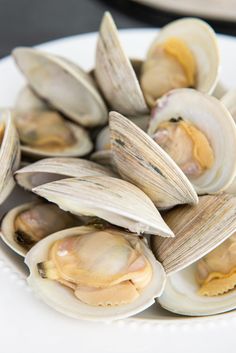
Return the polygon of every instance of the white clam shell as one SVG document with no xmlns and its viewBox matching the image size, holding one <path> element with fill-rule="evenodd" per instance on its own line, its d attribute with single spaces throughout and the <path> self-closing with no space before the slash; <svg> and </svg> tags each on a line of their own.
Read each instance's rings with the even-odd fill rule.
<svg viewBox="0 0 236 353">
<path fill-rule="evenodd" d="M 1 167 L 0 180 L 0 203 L 1 205 L 8 196 L 12 190 L 15 185 L 15 182 L 13 176 L 14 171 L 19 168 L 20 162 L 20 148 L 18 135 L 15 127 L 13 121 L 12 116 L 10 111 L 6 110 L 4 111 L 0 111 L 0 123 L 4 123 L 5 126 L 3 139 L 0 148 L 0 163 Z"/>
<path fill-rule="evenodd" d="M 129 120 L 116 112 L 110 112 L 111 145 L 114 159 L 118 170 L 122 177 L 137 186 L 147 194 L 159 209 L 164 209 L 172 207 L 176 205 L 186 203 L 195 204 L 199 201 L 197 195 L 188 179 L 172 159 L 168 156 L 166 152 L 161 148 L 144 132 Z"/>
<path fill-rule="evenodd" d="M 26 77 L 30 85 L 37 93 L 41 97 L 76 122 L 84 126 L 90 127 L 104 124 L 107 120 L 107 109 L 90 75 L 83 70 L 78 66 L 66 59 L 63 59 L 54 55 L 36 50 L 31 48 L 18 48 L 13 51 L 13 56 L 17 65 Z"/>
<path fill-rule="evenodd" d="M 182 39 L 192 51 L 196 60 L 197 70 L 197 78 L 196 89 L 204 93 L 212 93 L 217 83 L 220 67 L 220 58 L 218 45 L 216 36 L 212 28 L 204 21 L 194 18 L 185 18 L 174 21 L 162 28 L 149 50 L 147 56 L 149 56 L 157 45 L 163 43 L 168 39 L 174 37 Z"/>
<path fill-rule="evenodd" d="M 73 178 L 61 180 L 39 186 L 33 189 L 35 193 L 58 205 L 62 209 L 77 215 L 96 216 L 118 226 L 126 228 L 135 233 L 139 233 L 157 234 L 165 237 L 174 236 L 173 233 L 165 223 L 158 211 L 148 196 L 135 186 L 123 180 L 107 176 L 91 176 L 83 178 Z"/>
<path fill-rule="evenodd" d="M 41 111 L 48 110 L 48 107 L 46 103 L 35 94 L 31 88 L 27 85 L 20 90 L 20 91 L 17 97 L 14 108 L 15 110 L 23 112 L 28 111 L 36 111 L 34 110 Z"/>
<path fill-rule="evenodd" d="M 222 295 L 211 297 L 206 297 L 197 293 L 199 288 L 196 279 L 196 261 L 200 259 L 214 249 L 236 232 L 236 198 L 231 195 L 222 193 L 218 195 L 213 195 L 203 196 L 199 198 L 199 204 L 192 208 L 185 206 L 181 206 L 168 212 L 164 217 L 165 220 L 175 233 L 176 237 L 171 241 L 162 240 L 155 236 L 151 238 L 151 248 L 158 259 L 162 262 L 167 274 L 167 284 L 163 293 L 159 300 L 161 305 L 168 310 L 180 314 L 194 316 L 211 315 L 231 310 L 236 308 L 236 291 L 234 290 Z"/>
<path fill-rule="evenodd" d="M 114 176 L 114 173 L 108 169 L 94 162 L 83 159 L 75 158 L 47 158 L 36 162 L 16 171 L 15 176 L 17 183 L 24 188 L 31 191 L 34 187 L 53 181 L 67 177 L 83 177 L 91 175 L 107 175 Z"/>
<path fill-rule="evenodd" d="M 190 179 L 198 194 L 215 193 L 226 189 L 231 184 L 235 177 L 236 173 L 236 162 L 235 158 L 236 144 L 236 126 L 230 114 L 222 103 L 215 98 L 192 89 L 177 89 L 171 91 L 157 101 L 156 106 L 153 111 L 153 114 L 149 124 L 148 134 L 152 136 L 155 134 L 156 130 L 161 122 L 168 121 L 172 118 L 176 118 L 180 117 L 194 124 L 198 129 L 204 133 L 209 141 L 214 153 L 214 162 L 212 167 L 197 178 Z"/>
<path fill-rule="evenodd" d="M 124 51 L 121 44 L 116 26 L 109 12 L 106 12 L 102 20 L 97 45 L 96 54 L 95 75 L 99 86 L 111 108 L 129 116 L 135 116 L 147 113 L 148 109 L 136 75 L 131 63 Z"/>
<path fill-rule="evenodd" d="M 82 234 L 96 230 L 92 227 L 76 227 L 55 233 L 37 243 L 29 252 L 26 257 L 25 262 L 31 271 L 28 280 L 30 286 L 41 299 L 54 309 L 66 315 L 79 319 L 98 321 L 110 321 L 125 318 L 143 311 L 154 303 L 154 298 L 158 297 L 162 292 L 164 288 L 166 278 L 165 273 L 160 263 L 156 261 L 152 253 L 143 242 L 137 237 L 132 241 L 139 242 L 144 254 L 151 264 L 153 272 L 152 280 L 133 303 L 123 305 L 116 307 L 93 307 L 83 303 L 75 297 L 72 291 L 64 286 L 55 281 L 41 278 L 38 272 L 37 263 L 47 260 L 48 250 L 55 241 L 62 238 L 78 234 Z M 127 240 L 130 236 L 127 232 Z"/>
</svg>

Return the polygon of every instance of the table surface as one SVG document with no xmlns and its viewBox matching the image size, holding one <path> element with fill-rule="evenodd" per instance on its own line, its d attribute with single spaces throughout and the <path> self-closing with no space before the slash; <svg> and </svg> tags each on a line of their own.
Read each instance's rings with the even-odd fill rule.
<svg viewBox="0 0 236 353">
<path fill-rule="evenodd" d="M 127 0 L 49 0 L 45 1 L 31 0 L 0 0 L 0 57 L 8 55 L 13 48 L 17 46 L 30 46 L 58 38 L 88 32 L 97 31 L 103 14 L 107 10 L 111 11 L 119 28 L 148 27 L 160 27 L 180 16 L 162 11 L 156 11 L 152 9 Z M 236 35 L 236 24 L 219 21 L 210 21 L 217 32 Z"/>
</svg>

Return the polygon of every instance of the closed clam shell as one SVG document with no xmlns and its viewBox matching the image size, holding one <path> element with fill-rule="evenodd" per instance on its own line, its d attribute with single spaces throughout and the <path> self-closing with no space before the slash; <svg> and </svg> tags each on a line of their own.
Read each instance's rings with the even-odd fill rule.
<svg viewBox="0 0 236 353">
<path fill-rule="evenodd" d="M 166 309 L 172 312 L 184 315 L 197 316 L 211 315 L 229 311 L 236 308 L 236 291 L 232 290 L 223 295 L 211 296 L 202 296 L 199 291 L 200 288 L 196 278 L 197 270 L 197 260 L 201 259 L 229 238 L 236 230 L 236 198 L 231 195 L 221 193 L 223 194 L 216 195 L 200 196 L 198 205 L 190 208 L 189 206 L 180 206 L 166 213 L 164 218 L 167 223 L 175 233 L 176 237 L 170 242 L 163 241 L 157 237 L 152 237 L 151 242 L 151 248 L 156 256 L 162 263 L 168 275 L 165 289 L 162 295 L 159 299 L 159 303 Z M 223 257 L 218 261 L 226 261 Z"/>
<path fill-rule="evenodd" d="M 214 193 L 225 190 L 231 184 L 235 177 L 236 171 L 235 150 L 236 152 L 236 126 L 230 114 L 223 104 L 214 97 L 204 94 L 195 90 L 186 88 L 173 90 L 158 100 L 154 109 L 149 125 L 148 134 L 153 136 L 161 123 L 168 121 L 173 118 L 177 120 L 180 116 L 184 121 L 190 122 L 204 134 L 210 143 L 214 156 L 214 161 L 212 166 L 201 175 L 190 180 L 198 194 Z"/>
<path fill-rule="evenodd" d="M 109 12 L 106 12 L 102 20 L 97 44 L 96 55 L 95 74 L 98 84 L 108 103 L 111 108 L 129 116 L 135 116 L 147 113 L 148 109 L 136 75 L 130 61 L 124 51 L 121 44 L 116 26 Z"/>
<path fill-rule="evenodd" d="M 149 136 L 130 121 L 116 112 L 110 112 L 110 119 L 111 143 L 114 158 L 117 168 L 122 177 L 137 186 L 149 196 L 157 207 L 163 209 L 172 207 L 179 204 L 188 203 L 193 204 L 197 203 L 198 198 L 191 184 L 180 169 L 164 150 L 157 145 Z"/>
<path fill-rule="evenodd" d="M 92 232 L 98 230 L 92 226 L 88 227 L 76 227 L 55 233 L 44 239 L 34 246 L 29 252 L 26 257 L 25 262 L 31 272 L 28 278 L 29 285 L 42 300 L 54 309 L 66 315 L 79 319 L 98 321 L 111 320 L 116 320 L 134 315 L 146 309 L 154 303 L 154 298 L 158 297 L 163 291 L 166 279 L 165 273 L 160 263 L 156 261 L 152 253 L 142 240 L 127 233 L 123 232 L 126 239 L 134 244 L 139 244 L 143 253 L 151 265 L 153 273 L 151 281 L 142 291 L 139 296 L 134 302 L 120 306 L 100 307 L 94 307 L 84 303 L 79 300 L 73 295 L 72 291 L 55 281 L 45 279 L 40 276 L 37 268 L 37 264 L 47 260 L 48 252 L 54 242 L 60 239 L 76 235 L 80 235 Z M 112 266 L 112 257 L 110 260 Z"/>
<path fill-rule="evenodd" d="M 0 144 L 0 163 L 1 167 L 0 180 L 0 203 L 1 205 L 11 192 L 15 184 L 13 176 L 14 171 L 19 167 L 20 163 L 20 148 L 18 135 L 15 127 L 13 121 L 12 117 L 11 112 L 7 110 L 0 111 L 0 123 L 4 128 L 3 133 L 2 140 Z"/>
<path fill-rule="evenodd" d="M 103 167 L 96 163 L 88 160 L 76 158 L 47 158 L 36 162 L 29 165 L 21 169 L 16 171 L 15 178 L 18 184 L 27 190 L 32 190 L 34 187 L 53 181 L 68 177 L 82 177 L 92 175 L 107 175 L 114 176 L 114 173 L 107 168 Z"/>
<path fill-rule="evenodd" d="M 26 77 L 30 85 L 38 95 L 47 101 L 54 107 L 76 122 L 87 127 L 91 127 L 104 124 L 107 120 L 107 109 L 101 97 L 91 76 L 78 66 L 66 59 L 61 58 L 57 56 L 34 49 L 33 48 L 16 48 L 13 52 L 13 56 L 17 65 Z"/>
<path fill-rule="evenodd" d="M 157 234 L 161 236 L 173 236 L 172 232 L 164 222 L 161 216 L 148 196 L 135 186 L 123 180 L 107 176 L 89 176 L 85 178 L 73 178 L 56 181 L 36 187 L 32 190 L 38 195 L 45 198 L 50 201 L 56 203 L 59 207 L 76 215 L 95 216 L 104 219 L 112 224 L 129 229 L 129 231 L 140 234 L 140 233 Z"/>
<path fill-rule="evenodd" d="M 157 45 L 161 44 L 170 38 L 179 38 L 187 45 L 193 54 L 196 62 L 197 70 L 196 84 L 195 88 L 204 93 L 212 93 L 217 83 L 220 69 L 220 60 L 219 49 L 216 36 L 212 28 L 204 21 L 194 18 L 186 18 L 182 19 L 179 19 L 170 23 L 162 28 L 153 42 L 147 54 L 147 60 Z"/>
</svg>

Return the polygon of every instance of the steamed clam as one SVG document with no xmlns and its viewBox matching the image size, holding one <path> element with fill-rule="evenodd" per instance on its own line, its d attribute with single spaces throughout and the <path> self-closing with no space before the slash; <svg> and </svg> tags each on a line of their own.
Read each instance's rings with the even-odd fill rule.
<svg viewBox="0 0 236 353">
<path fill-rule="evenodd" d="M 132 232 L 136 233 L 157 234 L 166 237 L 173 237 L 173 233 L 163 220 L 157 209 L 147 195 L 138 188 L 126 181 L 108 176 L 87 176 L 87 177 L 64 179 L 56 181 L 36 187 L 32 191 L 38 195 L 47 199 L 48 201 L 56 203 L 61 209 L 68 211 L 76 215 L 92 216 L 98 217 L 105 220 L 110 223 L 127 229 Z M 137 205 L 140 207 L 133 207 Z"/>
<path fill-rule="evenodd" d="M 235 177 L 236 171 L 236 165 L 234 156 L 236 148 L 236 127 L 230 114 L 221 102 L 215 98 L 192 89 L 177 89 L 168 93 L 157 101 L 149 126 L 148 133 L 154 140 L 159 145 L 172 157 L 190 180 L 194 186 L 198 194 L 213 193 L 225 190 L 232 182 Z"/>
<path fill-rule="evenodd" d="M 77 65 L 66 59 L 31 48 L 18 48 L 13 51 L 13 56 L 17 65 L 28 80 L 29 84 L 39 96 L 46 100 L 54 107 L 76 122 L 83 126 L 90 127 L 102 125 L 107 121 L 107 109 L 101 97 L 91 76 Z"/>
<path fill-rule="evenodd" d="M 1 224 L 1 237 L 14 251 L 22 256 L 25 256 L 29 249 L 35 244 L 45 237 L 57 231 L 82 224 L 75 216 L 63 211 L 55 205 L 43 202 L 30 202 L 32 203 L 27 203 L 14 208 L 5 215 Z"/>
<path fill-rule="evenodd" d="M 141 86 L 147 102 L 149 106 L 153 107 L 157 99 L 171 90 L 178 88 L 192 87 L 204 93 L 211 93 L 215 87 L 217 82 L 220 64 L 219 53 L 216 37 L 211 27 L 205 22 L 198 19 L 190 18 L 185 18 L 170 23 L 162 29 L 148 51 L 146 60 L 144 62 L 141 77 Z"/>
<path fill-rule="evenodd" d="M 148 109 L 137 77 L 131 63 L 123 49 L 121 44 L 116 26 L 109 12 L 106 12 L 103 18 L 101 25 L 97 44 L 96 53 L 95 76 L 99 86 L 111 108 L 129 116 L 139 116 L 147 113 Z"/>
<path fill-rule="evenodd" d="M 30 270 L 29 284 L 43 300 L 55 309 L 67 315 L 81 319 L 102 320 L 123 318 L 137 313 L 148 307 L 154 302 L 154 298 L 159 296 L 162 292 L 165 284 L 165 273 L 160 263 L 156 261 L 153 255 L 144 242 L 139 237 L 118 229 L 110 228 L 99 229 L 91 226 L 73 228 L 53 234 L 38 243 L 26 256 L 26 263 Z"/>
<path fill-rule="evenodd" d="M 64 158 L 47 158 L 28 165 L 20 169 L 15 172 L 15 178 L 18 184 L 27 190 L 31 190 L 35 187 L 49 182 L 62 179 L 68 177 L 85 177 L 91 175 L 103 175 L 114 176 L 113 172 L 107 168 L 96 163 L 88 160 L 76 158 Z"/>
<path fill-rule="evenodd" d="M 14 171 L 19 167 L 20 163 L 20 151 L 19 140 L 18 136 L 12 117 L 11 112 L 7 110 L 2 110 L 4 111 L 0 111 L 0 162 L 1 166 L 0 181 L 0 203 L 1 205 L 11 192 L 15 184 L 13 177 Z"/>
<path fill-rule="evenodd" d="M 198 201 L 198 197 L 191 184 L 184 174 L 170 157 L 144 132 L 123 116 L 116 112 L 110 112 L 110 119 L 111 143 L 114 158 L 118 171 L 122 177 L 137 186 L 147 194 L 158 208 L 163 209 L 169 208 L 179 204 L 189 203 L 190 204 L 196 204 Z"/>
<path fill-rule="evenodd" d="M 37 96 L 35 92 L 30 88 L 31 87 L 27 85 L 22 88 L 17 96 L 14 107 L 15 110 L 19 112 L 36 111 L 41 111 L 48 110 L 49 107 L 48 107 L 47 103 Z"/>
<path fill-rule="evenodd" d="M 199 204 L 191 209 L 189 206 L 181 206 L 168 212 L 164 217 L 165 220 L 175 233 L 176 237 L 171 241 L 164 241 L 155 236 L 151 240 L 152 249 L 157 258 L 161 261 L 168 275 L 167 284 L 163 293 L 159 300 L 160 304 L 165 308 L 179 314 L 200 316 L 203 315 L 210 315 L 227 311 L 236 308 L 235 300 L 236 296 L 235 285 L 236 285 L 235 272 L 235 242 L 236 220 L 235 214 L 236 208 L 236 198 L 231 195 L 223 194 L 207 196 L 200 197 Z"/>
</svg>

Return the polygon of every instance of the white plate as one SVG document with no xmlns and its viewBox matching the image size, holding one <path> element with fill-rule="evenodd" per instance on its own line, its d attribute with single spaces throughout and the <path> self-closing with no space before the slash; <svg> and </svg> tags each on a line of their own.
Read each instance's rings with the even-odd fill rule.
<svg viewBox="0 0 236 353">
<path fill-rule="evenodd" d="M 189 1 L 183 0 L 132 0 L 132 1 L 141 3 L 152 7 L 157 9 L 161 9 L 166 11 L 170 11 L 181 14 L 198 16 L 215 19 L 216 20 L 235 21 L 236 17 L 236 0 L 218 0 L 220 1 L 212 0 L 187 0 Z"/>
<path fill-rule="evenodd" d="M 54 344 L 58 353 L 76 346 L 81 353 L 97 350 L 96 353 L 103 352 L 121 352 L 123 347 L 125 352 L 132 352 L 135 346 L 135 353 L 149 351 L 155 348 L 162 347 L 161 353 L 174 351 L 164 350 L 173 345 L 176 353 L 181 351 L 175 344 L 183 331 L 191 330 L 185 341 L 186 347 L 193 353 L 202 345 L 201 352 L 204 352 L 204 342 L 192 345 L 193 335 L 202 330 L 202 334 L 215 325 L 223 332 L 228 343 L 230 342 L 230 334 L 231 330 L 223 328 L 230 322 L 230 328 L 235 330 L 236 326 L 235 313 L 230 313 L 208 318 L 186 318 L 173 315 L 161 309 L 158 305 L 154 305 L 149 309 L 136 317 L 106 325 L 76 321 L 63 316 L 55 312 L 35 297 L 28 287 L 25 280 L 27 273 L 21 258 L 17 256 L 1 242 L 0 247 L 0 332 L 5 334 L 0 336 L 0 350 L 5 353 L 18 352 L 42 352 L 43 347 Z M 40 48 L 69 58 L 77 62 L 87 70 L 93 67 L 96 38 L 96 34 L 87 34 L 59 40 L 41 45 Z M 22 77 L 17 70 L 9 57 L 0 61 L 0 107 L 9 106 L 13 104 L 17 94 L 24 82 Z M 148 47 L 158 31 L 147 28 L 147 30 L 125 30 L 120 32 L 122 42 L 127 52 L 130 57 L 143 58 Z M 226 36 L 219 36 L 219 42 L 222 55 L 222 82 L 227 87 L 233 87 L 236 82 L 236 40 Z M 18 190 L 0 209 L 0 216 L 13 205 L 21 203 L 26 196 L 22 191 Z M 219 345 L 216 336 L 210 347 L 216 352 Z M 145 330 L 146 334 L 140 336 L 134 333 L 134 329 Z M 161 332 L 157 341 L 155 337 L 157 332 Z M 169 340 L 168 336 L 171 331 L 173 339 Z M 126 344 L 122 345 L 125 339 Z"/>
</svg>

